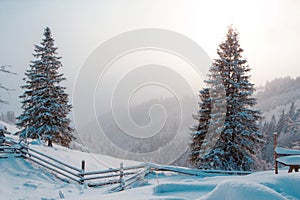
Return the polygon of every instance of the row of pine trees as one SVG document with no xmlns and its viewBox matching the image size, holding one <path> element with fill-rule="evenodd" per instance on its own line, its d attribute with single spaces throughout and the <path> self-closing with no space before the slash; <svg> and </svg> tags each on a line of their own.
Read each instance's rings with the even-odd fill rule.
<svg viewBox="0 0 300 200">
<path fill-rule="evenodd" d="M 257 122 L 260 118 L 260 112 L 251 108 L 256 104 L 256 99 L 252 97 L 255 90 L 253 85 L 250 81 L 250 68 L 241 54 L 243 50 L 240 46 L 238 32 L 229 26 L 225 41 L 220 44 L 217 52 L 219 57 L 213 61 L 208 78 L 205 82 L 207 86 L 199 92 L 200 99 L 198 112 L 194 117 L 199 123 L 192 128 L 192 134 L 190 161 L 195 167 L 205 169 L 240 170 L 251 170 L 255 168 L 255 164 L 254 159 L 256 150 L 261 147 L 263 136 L 259 131 L 259 127 Z M 61 83 L 66 80 L 59 70 L 62 66 L 61 57 L 57 56 L 57 49 L 54 44 L 50 29 L 46 28 L 44 32 L 44 38 L 40 45 L 35 45 L 34 54 L 35 60 L 31 62 L 30 67 L 26 72 L 25 85 L 21 87 L 25 90 L 24 94 L 20 96 L 23 110 L 17 121 L 17 126 L 21 128 L 20 137 L 25 139 L 29 138 L 36 139 L 42 139 L 48 141 L 48 145 L 52 147 L 52 142 L 58 143 L 67 147 L 74 138 L 68 115 L 71 111 L 72 107 L 68 100 L 68 95 Z"/>
</svg>

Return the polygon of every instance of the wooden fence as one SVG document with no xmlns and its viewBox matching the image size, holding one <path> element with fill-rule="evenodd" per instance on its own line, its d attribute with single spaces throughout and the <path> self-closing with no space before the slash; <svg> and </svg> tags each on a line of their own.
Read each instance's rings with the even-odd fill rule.
<svg viewBox="0 0 300 200">
<path fill-rule="evenodd" d="M 136 177 L 138 173 L 139 175 L 148 171 L 146 165 L 144 164 L 133 166 L 123 167 L 123 163 L 120 164 L 120 168 L 112 168 L 104 170 L 93 171 L 85 172 L 85 161 L 83 160 L 80 168 L 72 166 L 52 157 L 47 155 L 24 144 L 16 142 L 12 140 L 6 139 L 0 146 L 0 158 L 6 158 L 10 156 L 20 156 L 49 170 L 55 174 L 59 178 L 64 177 L 64 180 L 69 182 L 70 180 L 81 184 L 87 183 L 86 184 L 91 187 L 101 186 L 113 184 L 120 184 L 113 190 L 122 190 L 129 186 L 127 185 L 131 183 L 137 181 Z"/>
<path fill-rule="evenodd" d="M 20 156 L 49 170 L 55 175 L 59 178 L 64 177 L 64 180 L 69 182 L 70 180 L 76 182 L 80 184 L 86 184 L 91 187 L 103 186 L 105 185 L 118 184 L 108 191 L 120 191 L 131 187 L 135 183 L 140 180 L 143 180 L 145 176 L 154 171 L 166 171 L 195 176 L 208 176 L 208 173 L 226 174 L 235 175 L 245 175 L 252 172 L 230 171 L 206 170 L 193 169 L 181 167 L 167 166 L 155 164 L 142 164 L 134 166 L 123 167 L 123 163 L 120 164 L 120 168 L 112 168 L 104 170 L 92 171 L 85 171 L 86 165 L 85 161 L 83 160 L 80 168 L 72 166 L 52 157 L 30 147 L 22 143 L 18 143 L 12 140 L 7 139 L 4 143 L 0 144 L 0 158 L 4 158 L 10 155 L 15 156 Z"/>
</svg>

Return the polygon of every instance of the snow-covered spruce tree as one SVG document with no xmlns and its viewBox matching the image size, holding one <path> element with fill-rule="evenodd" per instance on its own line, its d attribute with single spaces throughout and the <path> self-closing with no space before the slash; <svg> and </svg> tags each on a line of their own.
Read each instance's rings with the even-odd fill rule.
<svg viewBox="0 0 300 200">
<path fill-rule="evenodd" d="M 48 145 L 51 146 L 53 141 L 67 147 L 74 138 L 72 134 L 73 129 L 70 126 L 70 120 L 67 115 L 70 113 L 72 107 L 68 101 L 68 94 L 64 93 L 66 88 L 60 85 L 62 81 L 66 80 L 60 72 L 59 74 L 59 70 L 62 65 L 60 61 L 61 57 L 58 57 L 56 51 L 57 49 L 54 45 L 54 40 L 52 37 L 50 29 L 47 27 L 44 32 L 44 38 L 41 43 L 41 45 L 35 45 L 34 53 L 35 60 L 31 62 L 30 67 L 25 73 L 26 77 L 24 79 L 27 83 L 21 88 L 25 89 L 24 94 L 20 96 L 23 110 L 22 114 L 18 117 L 17 126 L 21 128 L 20 137 L 36 139 L 44 139 L 48 141 Z"/>
<path fill-rule="evenodd" d="M 205 138 L 208 129 L 211 110 L 211 102 L 208 88 L 204 88 L 203 90 L 199 91 L 199 95 L 201 102 L 199 102 L 199 106 L 200 108 L 197 114 L 192 117 L 199 122 L 199 124 L 192 127 L 191 129 L 191 133 L 192 141 L 190 145 L 191 153 L 190 158 L 189 160 L 192 165 L 197 166 L 198 164 L 199 159 L 199 155 L 201 148 L 202 143 Z"/>
<path fill-rule="evenodd" d="M 206 88 L 200 91 L 201 102 L 199 102 L 200 110 L 194 118 L 198 121 L 199 125 L 194 127 L 192 135 L 199 137 L 193 139 L 193 141 L 191 145 L 191 149 L 197 147 L 192 153 L 190 157 L 191 163 L 195 166 L 199 166 L 199 162 L 202 162 L 203 155 L 206 155 L 214 146 L 217 141 L 222 129 L 224 123 L 226 106 L 225 91 L 224 86 L 217 66 L 212 66 L 210 69 L 211 74 L 209 76 L 211 80 L 204 81 L 210 84 L 210 88 Z M 210 168 L 209 162 L 207 166 L 204 165 L 208 163 L 201 163 L 202 168 Z M 198 127 L 198 129 L 195 128 Z M 201 135 L 198 134 L 201 133 Z"/>
<path fill-rule="evenodd" d="M 211 70 L 210 69 L 211 75 L 219 73 L 224 86 L 226 101 L 226 113 L 224 122 L 218 129 L 214 128 L 209 132 L 218 131 L 220 134 L 213 135 L 218 139 L 214 146 L 209 151 L 205 151 L 198 163 L 198 168 L 208 168 L 226 170 L 251 170 L 255 168 L 254 155 L 261 147 L 263 135 L 259 131 L 257 121 L 260 117 L 260 112 L 250 108 L 256 104 L 256 99 L 250 96 L 255 92 L 254 85 L 249 80 L 251 76 L 247 75 L 250 70 L 246 60 L 242 58 L 241 54 L 244 50 L 240 47 L 238 33 L 230 26 L 226 36 L 226 40 L 219 45 L 219 49 L 217 51 L 219 58 L 214 60 Z M 210 75 L 210 79 L 206 82 L 211 86 L 216 83 L 216 78 Z M 224 115 L 220 114 L 219 117 L 211 116 L 211 118 L 216 118 L 211 122 L 214 122 Z"/>
</svg>

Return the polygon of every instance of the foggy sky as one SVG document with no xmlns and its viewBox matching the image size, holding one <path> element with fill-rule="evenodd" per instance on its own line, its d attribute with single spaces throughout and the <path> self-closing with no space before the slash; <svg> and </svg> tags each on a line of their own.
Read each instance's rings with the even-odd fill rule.
<svg viewBox="0 0 300 200">
<path fill-rule="evenodd" d="M 11 102 L 9 107 L 1 105 L 1 110 L 19 110 L 18 97 L 22 92 L 19 87 L 22 83 L 21 79 L 24 77 L 24 73 L 33 57 L 33 44 L 39 44 L 43 36 L 44 27 L 49 26 L 52 30 L 59 55 L 62 56 L 63 70 L 68 81 L 64 84 L 68 87 L 68 93 L 72 92 L 73 82 L 80 68 L 90 53 L 100 44 L 113 36 L 123 32 L 141 28 L 159 28 L 172 30 L 185 35 L 198 43 L 208 53 L 211 58 L 216 58 L 216 49 L 225 36 L 228 25 L 232 24 L 240 31 L 240 42 L 245 51 L 243 55 L 247 58 L 251 68 L 252 80 L 256 85 L 261 85 L 274 78 L 289 75 L 293 77 L 300 75 L 300 1 L 295 0 L 269 1 L 190 1 L 170 0 L 158 1 L 136 0 L 88 1 L 70 0 L 34 1 L 0 0 L 0 65 L 10 64 L 14 66 L 13 70 L 19 75 L 7 77 L 0 74 L 0 82 L 11 88 L 17 89 L 7 96 L 1 91 L 1 95 Z"/>
</svg>

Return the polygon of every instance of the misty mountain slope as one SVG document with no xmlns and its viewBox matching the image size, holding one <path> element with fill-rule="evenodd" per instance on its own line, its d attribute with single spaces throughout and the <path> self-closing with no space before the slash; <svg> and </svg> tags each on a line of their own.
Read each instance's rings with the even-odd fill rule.
<svg viewBox="0 0 300 200">
<path fill-rule="evenodd" d="M 154 162 L 162 164 L 171 164 L 167 161 L 172 157 L 172 161 L 177 160 L 179 156 L 183 154 L 188 146 L 189 138 L 189 128 L 196 123 L 192 116 L 197 110 L 191 103 L 192 98 L 187 97 L 181 100 L 181 104 L 186 105 L 182 109 L 189 110 L 183 114 L 176 98 L 155 99 L 131 106 L 128 110 L 129 115 L 123 114 L 119 112 L 119 108 L 114 109 L 114 115 L 110 112 L 102 113 L 97 112 L 98 116 L 96 121 L 91 121 L 83 127 L 79 127 L 79 137 L 82 143 L 86 146 L 93 152 L 108 155 L 125 159 L 131 159 L 141 161 Z M 154 157 L 154 152 L 158 152 L 175 140 L 173 146 L 174 151 L 171 151 L 169 155 L 162 153 Z M 153 156 L 145 156 L 149 154 Z M 120 148 L 122 152 L 120 154 Z"/>
<path fill-rule="evenodd" d="M 257 101 L 256 109 L 261 110 L 263 116 L 268 122 L 271 118 L 273 114 L 276 118 L 278 120 L 277 116 L 279 117 L 282 111 L 283 110 L 287 111 L 289 108 L 292 102 L 294 102 L 296 108 L 300 108 L 300 77 L 295 78 L 287 77 L 282 78 L 278 78 L 266 83 L 266 85 L 260 91 L 255 94 Z"/>
</svg>

